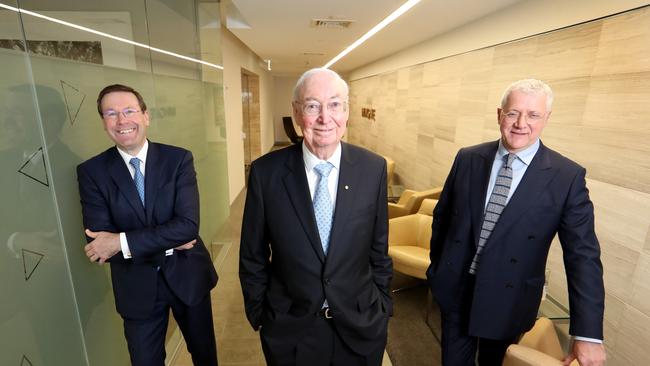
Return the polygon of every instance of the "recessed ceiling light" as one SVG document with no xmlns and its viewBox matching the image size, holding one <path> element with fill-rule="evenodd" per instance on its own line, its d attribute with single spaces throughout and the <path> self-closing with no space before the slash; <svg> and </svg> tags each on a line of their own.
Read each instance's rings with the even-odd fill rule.
<svg viewBox="0 0 650 366">
<path fill-rule="evenodd" d="M 343 29 L 348 28 L 353 22 L 352 20 L 340 19 L 328 18 L 326 19 L 312 19 L 310 23 L 310 27 L 321 28 L 328 28 Z"/>
</svg>

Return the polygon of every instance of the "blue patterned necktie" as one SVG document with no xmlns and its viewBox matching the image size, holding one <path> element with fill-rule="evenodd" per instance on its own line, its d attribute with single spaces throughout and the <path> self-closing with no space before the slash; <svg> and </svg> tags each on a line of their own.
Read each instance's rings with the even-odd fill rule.
<svg viewBox="0 0 650 366">
<path fill-rule="evenodd" d="M 328 187 L 328 177 L 331 171 L 334 166 L 328 162 L 318 163 L 314 168 L 319 177 L 313 200 L 314 211 L 323 250 L 326 255 L 328 251 L 333 212 L 331 199 Z"/>
<path fill-rule="evenodd" d="M 518 157 L 514 154 L 507 154 L 503 156 L 503 165 L 498 172 L 494 187 L 486 207 L 485 213 L 482 225 L 476 253 L 471 263 L 469 273 L 475 274 L 479 264 L 481 254 L 495 226 L 499 219 L 501 214 L 507 203 L 507 199 L 510 190 L 512 179 L 512 163 Z"/>
<path fill-rule="evenodd" d="M 138 194 L 143 205 L 143 207 L 145 202 L 144 197 L 144 177 L 140 169 L 140 163 L 141 161 L 137 158 L 133 158 L 128 162 L 134 167 L 135 173 L 133 178 Z"/>
</svg>

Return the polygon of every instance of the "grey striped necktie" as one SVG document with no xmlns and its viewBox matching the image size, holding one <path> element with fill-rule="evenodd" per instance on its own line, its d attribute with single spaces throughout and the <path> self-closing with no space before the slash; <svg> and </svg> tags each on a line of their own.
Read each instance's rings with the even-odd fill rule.
<svg viewBox="0 0 650 366">
<path fill-rule="evenodd" d="M 507 154 L 503 156 L 503 164 L 498 173 L 492 193 L 487 204 L 481 229 L 477 250 L 470 266 L 469 273 L 475 274 L 479 264 L 481 254 L 501 214 L 507 203 L 507 198 L 510 190 L 512 179 L 512 162 L 518 157 L 514 154 Z"/>
</svg>

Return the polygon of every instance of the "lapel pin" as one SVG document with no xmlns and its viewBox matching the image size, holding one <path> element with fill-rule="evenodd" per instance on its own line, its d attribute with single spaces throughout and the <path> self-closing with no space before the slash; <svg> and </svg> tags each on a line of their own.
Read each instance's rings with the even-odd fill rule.
<svg viewBox="0 0 650 366">
<path fill-rule="evenodd" d="M 350 186 L 346 185 L 344 186 L 345 190 L 348 190 L 350 188 L 348 187 Z"/>
</svg>

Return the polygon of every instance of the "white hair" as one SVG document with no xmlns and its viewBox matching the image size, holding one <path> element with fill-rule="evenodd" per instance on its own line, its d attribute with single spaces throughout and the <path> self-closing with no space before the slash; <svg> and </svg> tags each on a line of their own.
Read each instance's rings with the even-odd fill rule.
<svg viewBox="0 0 650 366">
<path fill-rule="evenodd" d="M 328 74 L 340 81 L 344 86 L 346 99 L 349 93 L 349 89 L 348 85 L 339 74 L 332 70 L 325 68 L 313 68 L 303 73 L 298 80 L 294 88 L 293 93 L 293 101 L 300 102 L 300 94 L 305 83 L 309 78 L 316 74 L 323 73 Z"/>
<path fill-rule="evenodd" d="M 501 101 L 501 108 L 504 108 L 512 91 L 519 91 L 526 94 L 541 95 L 546 95 L 546 106 L 547 112 L 551 112 L 554 95 L 553 97 L 553 92 L 549 86 L 541 80 L 533 79 L 523 79 L 510 84 L 504 92 Z"/>
</svg>

